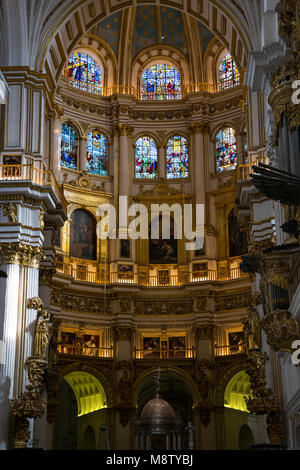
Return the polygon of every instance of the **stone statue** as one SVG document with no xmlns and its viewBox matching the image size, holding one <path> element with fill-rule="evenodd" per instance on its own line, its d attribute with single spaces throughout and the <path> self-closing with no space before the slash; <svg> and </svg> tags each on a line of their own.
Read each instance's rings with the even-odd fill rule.
<svg viewBox="0 0 300 470">
<path fill-rule="evenodd" d="M 35 333 L 34 344 L 34 348 L 33 355 L 39 357 L 45 357 L 47 353 L 47 349 L 49 340 L 49 327 L 50 315 L 46 309 L 42 309 L 38 314 L 38 316 Z"/>
<path fill-rule="evenodd" d="M 260 350 L 261 346 L 261 336 L 259 322 L 259 318 L 256 309 L 251 306 L 248 310 L 248 319 L 243 322 L 244 326 L 244 331 L 246 339 L 247 351 L 255 350 Z"/>
</svg>

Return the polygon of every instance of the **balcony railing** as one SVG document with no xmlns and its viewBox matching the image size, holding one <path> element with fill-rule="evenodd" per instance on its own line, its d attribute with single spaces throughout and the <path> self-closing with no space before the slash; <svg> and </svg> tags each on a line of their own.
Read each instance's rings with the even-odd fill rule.
<svg viewBox="0 0 300 470">
<path fill-rule="evenodd" d="M 65 211 L 67 211 L 67 206 L 68 204 L 59 185 L 56 180 L 54 174 L 49 170 L 44 170 L 36 166 L 32 163 L 26 163 L 28 164 L 5 165 L 0 165 L 0 181 L 29 181 L 35 184 L 42 186 L 51 186 L 57 195 Z"/>
<path fill-rule="evenodd" d="M 226 281 L 242 279 L 248 277 L 248 275 L 240 270 L 240 268 L 231 268 L 226 276 L 219 277 L 217 270 L 211 270 L 189 273 L 185 271 L 179 271 L 179 273 L 174 275 L 161 276 L 160 274 L 153 275 L 153 274 L 126 272 L 113 272 L 109 273 L 109 267 L 105 273 L 104 269 L 100 272 L 85 270 L 74 268 L 71 264 L 60 262 L 56 262 L 56 270 L 58 273 L 72 277 L 75 281 L 97 284 L 113 284 L 142 285 L 149 287 L 176 287 L 191 283 L 203 283 L 219 281 Z"/>
<path fill-rule="evenodd" d="M 246 350 L 246 345 L 244 344 L 239 344 L 241 345 L 231 346 L 215 346 L 215 355 L 216 357 L 233 356 L 241 354 L 245 354 Z"/>
<path fill-rule="evenodd" d="M 253 171 L 252 169 L 253 165 L 257 165 L 260 163 L 268 164 L 268 157 L 264 156 L 266 157 L 257 157 L 255 161 L 252 162 L 245 165 L 240 165 L 238 168 L 238 180 L 241 181 L 248 180 Z"/>
<path fill-rule="evenodd" d="M 163 349 L 142 349 L 134 348 L 134 359 L 160 359 L 164 360 L 165 359 L 195 359 L 196 353 L 194 348 L 173 350 Z"/>
<path fill-rule="evenodd" d="M 113 348 L 105 348 L 89 347 L 82 345 L 74 345 L 59 343 L 57 349 L 58 353 L 60 354 L 74 356 L 79 356 L 99 358 L 113 358 Z"/>
</svg>

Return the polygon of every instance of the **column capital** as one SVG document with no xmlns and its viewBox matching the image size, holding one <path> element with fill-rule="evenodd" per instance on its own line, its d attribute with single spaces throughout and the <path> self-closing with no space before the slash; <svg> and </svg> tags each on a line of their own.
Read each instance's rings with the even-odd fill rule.
<svg viewBox="0 0 300 470">
<path fill-rule="evenodd" d="M 210 130 L 209 123 L 204 121 L 200 121 L 202 122 L 193 123 L 190 128 L 190 132 L 192 135 L 199 134 L 209 135 L 210 134 Z"/>
<path fill-rule="evenodd" d="M 0 246 L 0 253 L 2 261 L 2 265 L 11 264 L 16 264 L 29 267 L 36 268 L 38 269 L 40 265 L 40 262 L 43 256 L 43 251 L 40 247 L 28 245 L 20 243 L 2 243 Z"/>
</svg>

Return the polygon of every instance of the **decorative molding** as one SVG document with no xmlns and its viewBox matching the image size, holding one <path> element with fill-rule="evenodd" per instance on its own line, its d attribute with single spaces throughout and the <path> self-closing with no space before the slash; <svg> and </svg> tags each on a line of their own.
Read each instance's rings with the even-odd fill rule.
<svg viewBox="0 0 300 470">
<path fill-rule="evenodd" d="M 17 264 L 38 269 L 40 265 L 40 262 L 43 257 L 44 252 L 41 248 L 37 246 L 33 246 L 21 243 L 2 243 L 0 246 L 0 252 L 3 265 L 10 264 Z"/>
</svg>

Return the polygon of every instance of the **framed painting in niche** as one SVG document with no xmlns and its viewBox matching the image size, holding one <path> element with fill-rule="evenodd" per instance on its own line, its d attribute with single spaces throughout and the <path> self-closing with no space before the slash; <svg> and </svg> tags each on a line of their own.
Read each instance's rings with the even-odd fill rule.
<svg viewBox="0 0 300 470">
<path fill-rule="evenodd" d="M 130 258 L 130 240 L 125 239 L 121 239 L 120 242 L 120 257 L 123 258 Z"/>
<path fill-rule="evenodd" d="M 169 351 L 170 357 L 184 357 L 185 355 L 185 337 L 169 337 Z"/>
<path fill-rule="evenodd" d="M 228 341 L 230 352 L 233 354 L 235 354 L 243 352 L 245 347 L 245 340 L 244 333 L 243 331 L 240 331 L 236 332 L 229 332 L 228 335 Z"/>
<path fill-rule="evenodd" d="M 100 343 L 100 339 L 98 335 L 89 335 L 85 334 L 84 336 L 83 334 L 83 351 L 84 355 L 89 356 L 98 356 L 98 350 Z"/>
<path fill-rule="evenodd" d="M 145 337 L 144 336 L 143 341 L 144 358 L 150 358 L 159 357 L 160 355 L 160 337 Z"/>
<path fill-rule="evenodd" d="M 178 260 L 178 246 L 176 238 L 175 240 L 175 235 L 174 220 L 170 217 L 170 239 L 163 239 L 161 235 L 162 233 L 162 217 L 160 216 L 158 220 L 158 218 L 152 222 L 155 231 L 158 227 L 159 238 L 154 240 L 151 236 L 151 223 L 149 229 L 149 264 L 177 264 Z"/>
<path fill-rule="evenodd" d="M 74 211 L 71 217 L 70 240 L 70 256 L 76 258 L 88 259 L 92 260 L 96 260 L 97 256 L 96 239 L 96 223 L 92 215 L 84 210 L 79 209 Z"/>
<path fill-rule="evenodd" d="M 64 332 L 62 332 L 62 341 L 61 352 L 64 354 L 73 354 L 75 349 L 76 343 L 76 333 Z"/>
</svg>

